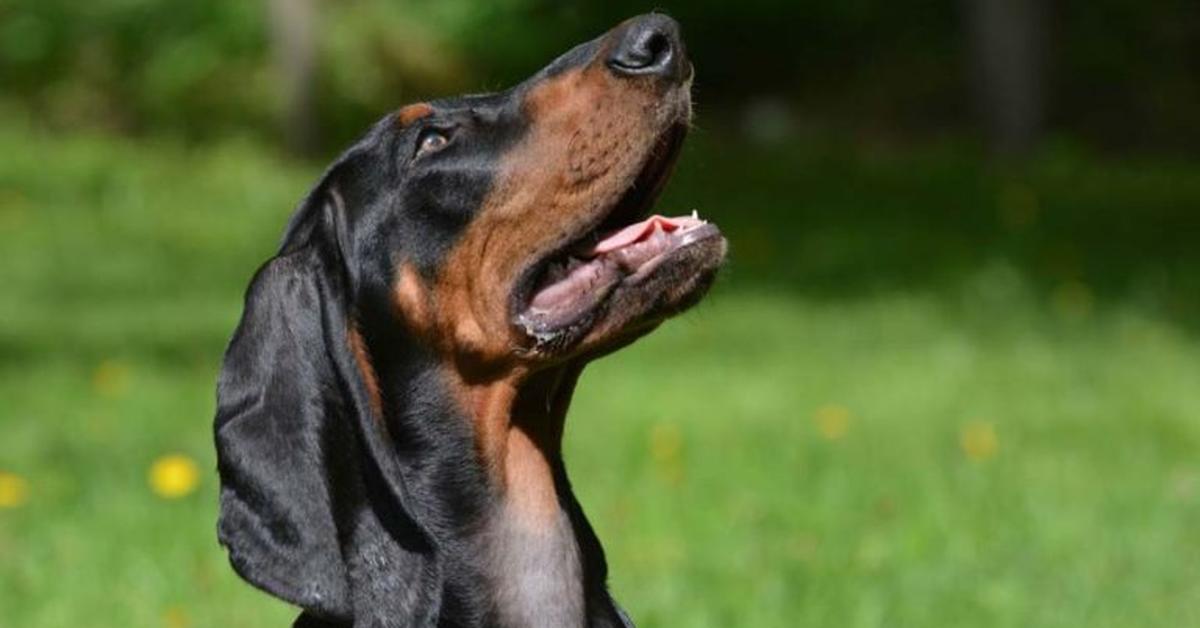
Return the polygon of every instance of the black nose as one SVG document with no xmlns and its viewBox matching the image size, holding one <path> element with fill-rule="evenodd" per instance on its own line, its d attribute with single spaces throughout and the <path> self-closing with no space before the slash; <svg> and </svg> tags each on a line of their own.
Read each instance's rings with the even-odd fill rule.
<svg viewBox="0 0 1200 628">
<path fill-rule="evenodd" d="M 609 68 L 616 74 L 628 76 L 657 76 L 672 80 L 681 80 L 687 61 L 678 23 L 667 15 L 651 14 L 629 20 L 619 35 L 607 61 Z"/>
</svg>

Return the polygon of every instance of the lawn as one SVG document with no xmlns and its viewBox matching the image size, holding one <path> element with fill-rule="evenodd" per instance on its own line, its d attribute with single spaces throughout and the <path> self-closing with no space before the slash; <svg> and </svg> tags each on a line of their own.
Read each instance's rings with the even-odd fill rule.
<svg viewBox="0 0 1200 628">
<path fill-rule="evenodd" d="M 614 593 L 643 627 L 930 626 L 1180 626 L 1200 624 L 1200 252 L 1195 250 L 1200 165 L 1106 160 L 1055 146 L 1021 169 L 986 166 L 963 147 L 890 148 L 799 142 L 805 146 L 750 147 L 718 129 L 697 134 L 662 209 L 699 211 L 724 225 L 734 246 L 729 271 L 707 302 L 644 341 L 593 366 L 584 377 L 568 425 L 567 458 L 578 493 L 608 551 Z M 0 628 L 284 626 L 294 611 L 239 582 L 214 539 L 216 484 L 210 434 L 215 373 L 248 277 L 274 247 L 287 214 L 319 171 L 235 139 L 206 147 L 34 133 L 10 121 L 0 126 Z M 172 499 L 153 491 L 147 477 L 156 459 L 183 454 L 201 469 L 197 490 Z"/>
</svg>

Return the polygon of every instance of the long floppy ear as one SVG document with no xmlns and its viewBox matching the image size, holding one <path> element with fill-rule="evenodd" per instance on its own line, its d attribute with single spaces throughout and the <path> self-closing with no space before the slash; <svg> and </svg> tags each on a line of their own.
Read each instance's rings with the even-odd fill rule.
<svg viewBox="0 0 1200 628">
<path fill-rule="evenodd" d="M 363 371 L 354 356 L 350 279 L 343 251 L 345 217 L 327 176 L 293 217 L 279 254 L 260 269 L 247 292 L 243 317 L 227 350 L 219 381 L 215 432 L 221 488 L 218 534 L 236 571 L 249 582 L 322 618 L 359 626 L 431 626 L 440 606 L 441 573 L 435 544 L 404 485 L 398 459 L 381 417 L 375 417 Z"/>
</svg>

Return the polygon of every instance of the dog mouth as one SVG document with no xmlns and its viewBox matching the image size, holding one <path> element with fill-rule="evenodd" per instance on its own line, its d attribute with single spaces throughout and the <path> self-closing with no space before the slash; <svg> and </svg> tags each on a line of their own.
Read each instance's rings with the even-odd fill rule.
<svg viewBox="0 0 1200 628">
<path fill-rule="evenodd" d="M 513 320 L 516 326 L 533 344 L 533 349 L 544 354 L 557 353 L 579 342 L 605 317 L 607 306 L 617 295 L 624 294 L 623 305 L 628 306 L 631 294 L 646 306 L 641 318 L 653 318 L 656 306 L 669 309 L 655 293 L 663 290 L 662 281 L 652 281 L 665 267 L 673 267 L 673 279 L 682 282 L 688 279 L 677 275 L 706 273 L 710 268 L 679 269 L 680 261 L 690 257 L 684 253 L 706 241 L 723 240 L 720 230 L 693 211 L 690 215 L 674 216 L 650 215 L 650 211 L 670 174 L 687 130 L 682 123 L 671 128 L 660 137 L 639 173 L 618 201 L 602 217 L 599 223 L 587 229 L 576 238 L 532 265 L 514 295 Z"/>
</svg>

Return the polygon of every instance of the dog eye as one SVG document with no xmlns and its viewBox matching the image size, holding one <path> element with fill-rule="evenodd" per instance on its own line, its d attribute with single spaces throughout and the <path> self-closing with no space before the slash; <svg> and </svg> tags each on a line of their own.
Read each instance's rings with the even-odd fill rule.
<svg viewBox="0 0 1200 628">
<path fill-rule="evenodd" d="M 423 132 L 419 138 L 417 147 L 416 156 L 419 156 L 437 151 L 445 147 L 449 142 L 449 138 L 446 132 L 436 129 L 430 129 Z"/>
</svg>

